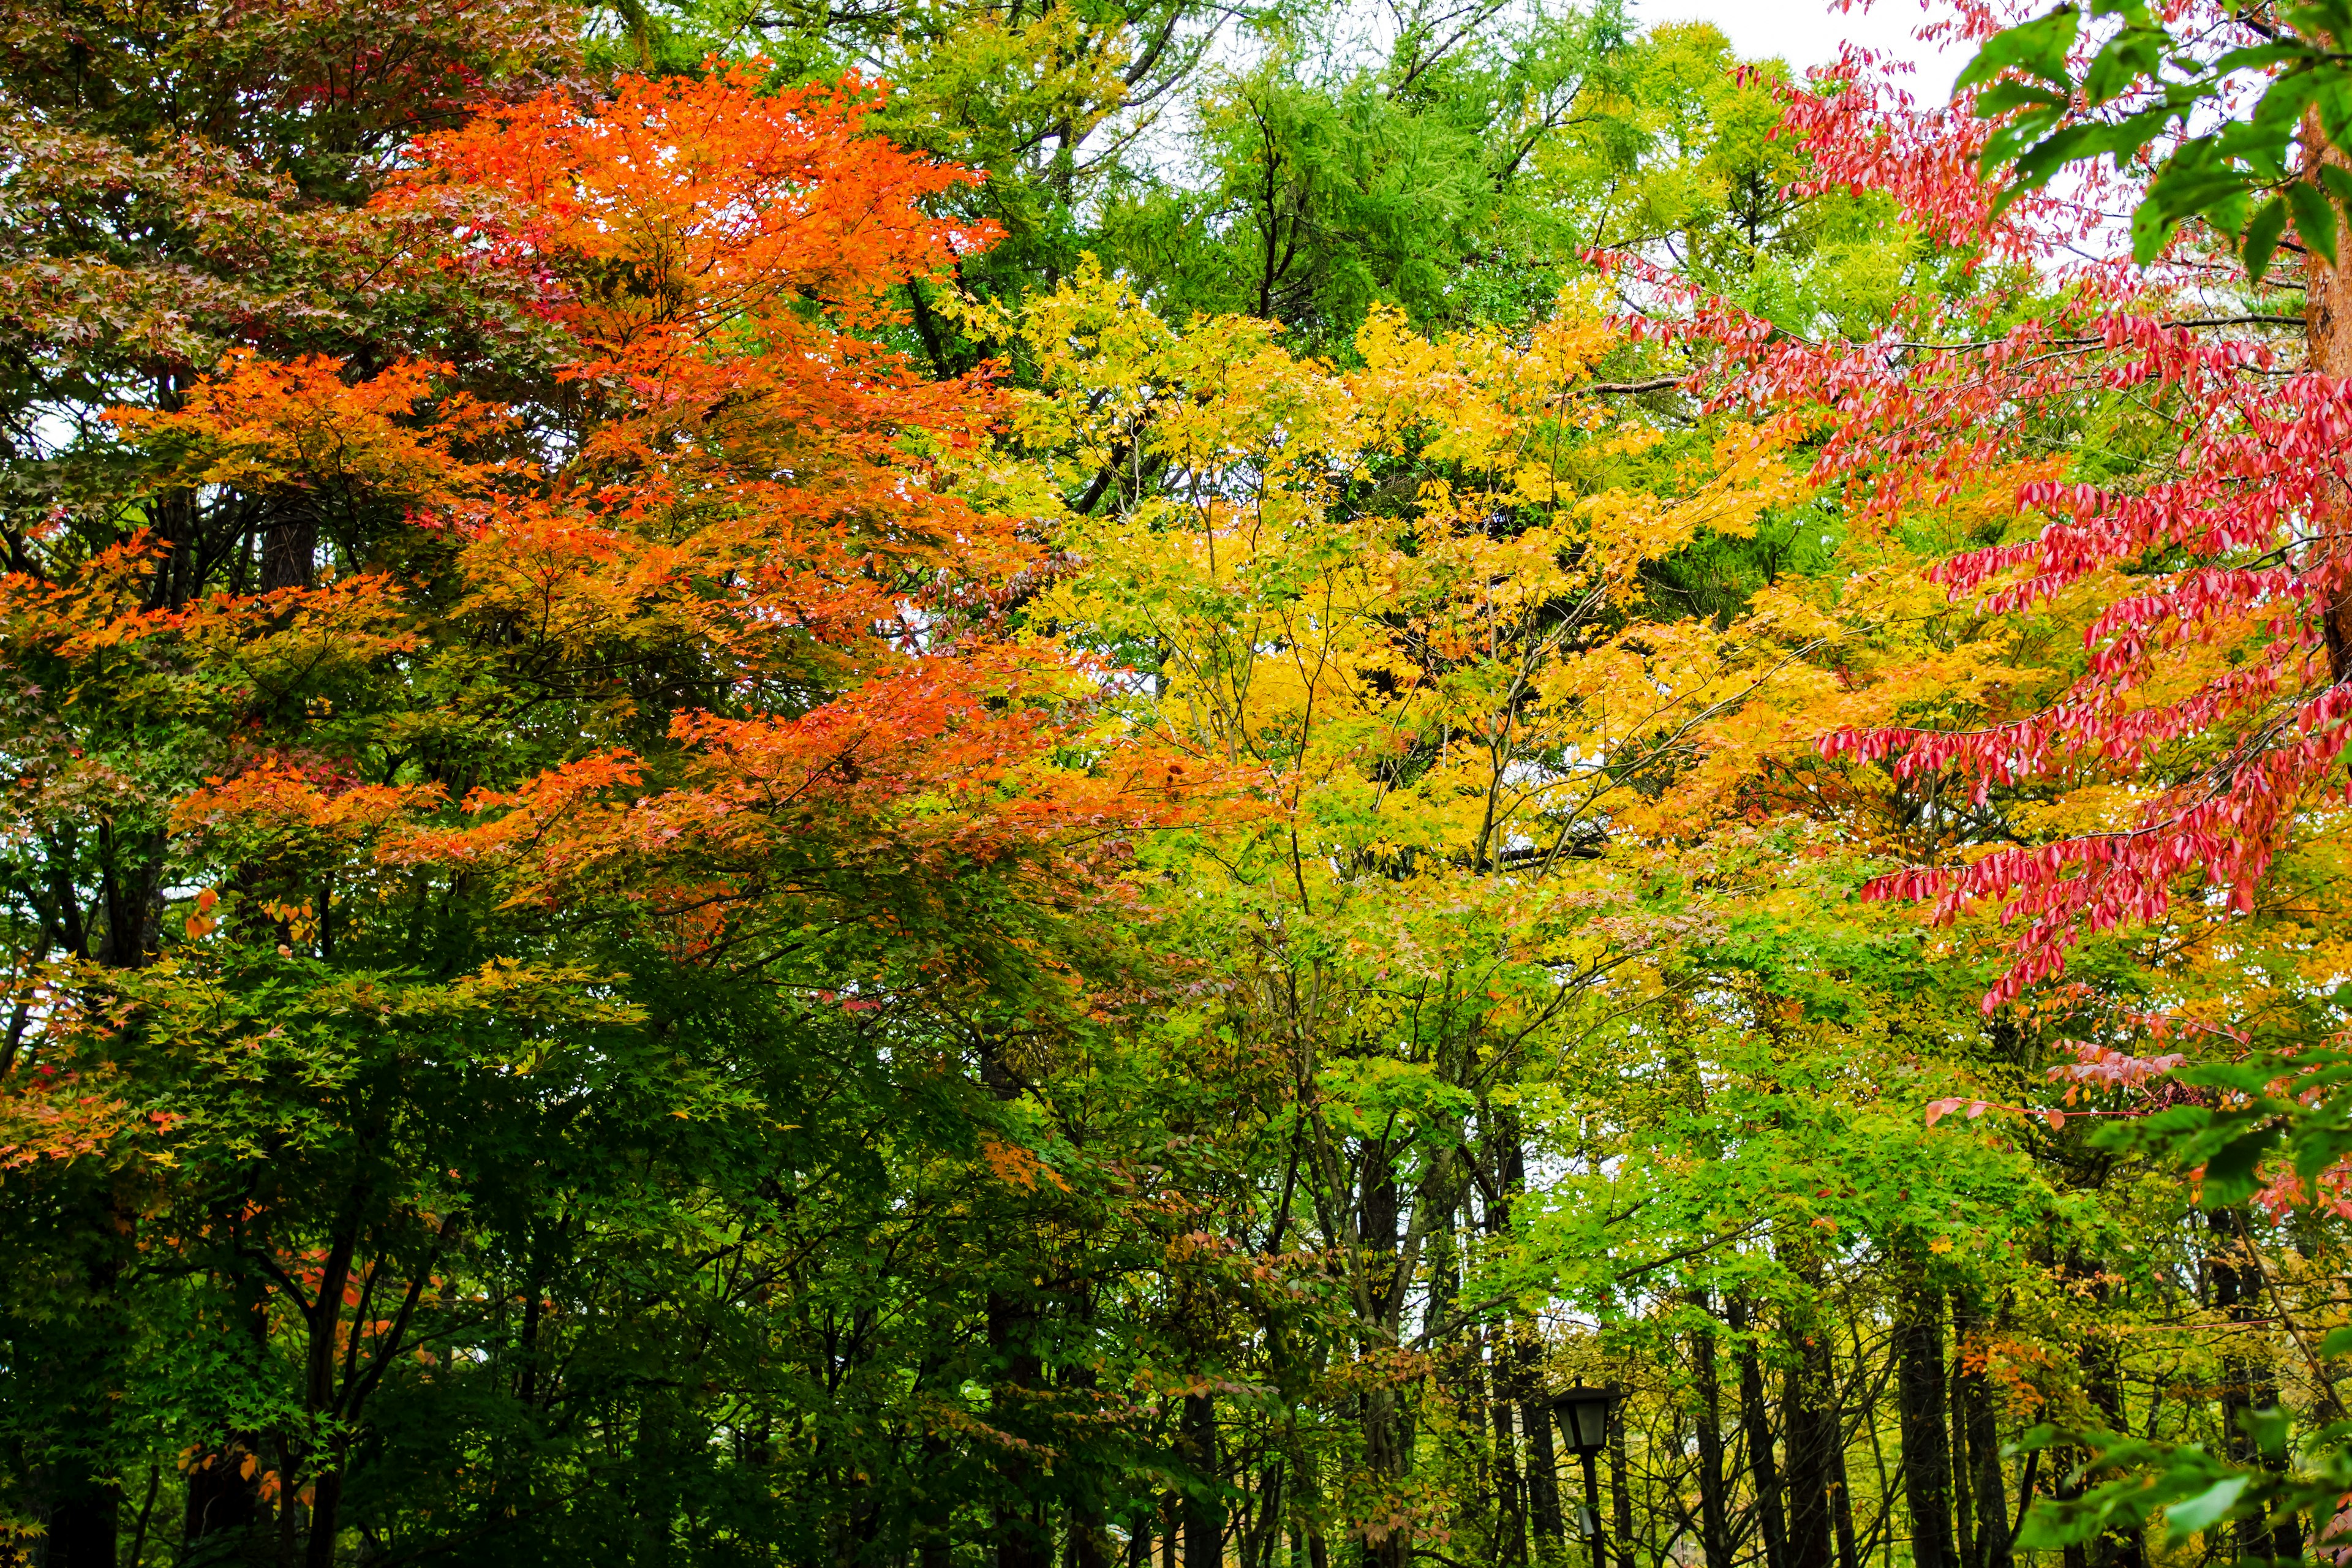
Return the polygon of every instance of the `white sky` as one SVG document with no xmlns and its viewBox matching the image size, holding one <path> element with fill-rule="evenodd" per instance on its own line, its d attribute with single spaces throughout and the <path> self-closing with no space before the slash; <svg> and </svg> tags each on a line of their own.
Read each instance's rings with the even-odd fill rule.
<svg viewBox="0 0 2352 1568">
<path fill-rule="evenodd" d="M 1749 58 L 1782 58 L 1798 71 L 1835 58 L 1841 42 L 1849 39 L 1913 62 L 1918 68 L 1906 85 L 1924 105 L 1940 104 L 1948 99 L 1951 82 L 1972 51 L 1965 47 L 1935 51 L 1911 36 L 1926 16 L 1917 0 L 1878 0 L 1866 11 L 1833 12 L 1823 0 L 1634 0 L 1634 19 L 1644 25 L 1681 21 L 1709 21 L 1723 30 L 1739 54 Z"/>
</svg>

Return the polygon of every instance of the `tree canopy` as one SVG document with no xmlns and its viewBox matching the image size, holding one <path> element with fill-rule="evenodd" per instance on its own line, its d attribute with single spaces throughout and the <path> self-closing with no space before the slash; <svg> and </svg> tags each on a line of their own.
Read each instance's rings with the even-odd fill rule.
<svg viewBox="0 0 2352 1568">
<path fill-rule="evenodd" d="M 2352 73 L 2327 6 L 1954 5 L 1923 23 L 1979 50 L 1950 105 L 1920 103 L 1867 51 L 1804 71 L 1605 0 L 738 3 L 22 5 L 0 53 L 0 1563 L 59 1568 L 461 1563 L 883 1568 L 2167 1568 L 2351 1549 L 2352 1078 L 2346 741 L 2352 738 L 2352 317 L 2338 268 Z M 1612 1396 L 1597 1451 L 1566 1415 L 1575 1387 Z"/>
</svg>

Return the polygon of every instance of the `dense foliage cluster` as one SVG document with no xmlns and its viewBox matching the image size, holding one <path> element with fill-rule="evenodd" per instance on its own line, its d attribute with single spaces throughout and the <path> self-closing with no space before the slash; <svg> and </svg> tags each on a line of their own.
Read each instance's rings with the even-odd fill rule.
<svg viewBox="0 0 2352 1568">
<path fill-rule="evenodd" d="M 458 1563 L 979 1568 L 2013 1568 L 2295 1560 L 2352 1547 L 2352 929 L 2344 910 L 2352 675 L 2352 300 L 2336 265 L 2352 110 L 2339 6 L 2095 4 L 2032 18 L 1968 0 L 1930 23 L 1982 46 L 1954 107 L 1918 105 L 1865 53 L 1800 79 L 1700 27 L 1547 0 L 677 3 L 21 0 L 0 24 L 0 1563 L 57 1568 Z M 1558 1417 L 1571 1384 L 1615 1392 L 1606 1442 L 1580 1463 Z"/>
</svg>

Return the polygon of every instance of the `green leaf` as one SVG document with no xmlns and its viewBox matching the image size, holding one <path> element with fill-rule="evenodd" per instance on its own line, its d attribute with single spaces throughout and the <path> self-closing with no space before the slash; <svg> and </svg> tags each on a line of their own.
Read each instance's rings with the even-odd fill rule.
<svg viewBox="0 0 2352 1568">
<path fill-rule="evenodd" d="M 2287 215 L 2285 202 L 2275 196 L 2263 205 L 2245 226 L 2242 254 L 2249 277 L 2258 283 L 2266 272 L 2284 232 Z"/>
<path fill-rule="evenodd" d="M 2332 145 L 2343 149 L 2352 138 L 2352 79 L 2341 71 L 2332 71 L 2326 74 L 2322 88 L 2315 98 L 2323 132 Z"/>
<path fill-rule="evenodd" d="M 2352 1325 L 2331 1330 L 2321 1341 L 2318 1347 L 2318 1353 L 2322 1356 L 2337 1356 L 2352 1354 Z"/>
<path fill-rule="evenodd" d="M 2162 251 L 2179 225 L 2179 219 L 2168 216 L 2154 200 L 2144 200 L 2135 212 L 2130 226 L 2135 260 L 2144 265 L 2154 260 Z"/>
<path fill-rule="evenodd" d="M 2337 255 L 2338 216 L 2335 202 L 2316 185 L 2300 180 L 2286 188 L 2285 195 L 2294 214 L 2295 228 L 2308 249 L 2333 268 Z"/>
<path fill-rule="evenodd" d="M 2260 1127 L 2226 1143 L 2205 1162 L 2205 1207 L 2215 1208 L 2242 1198 L 2253 1186 L 2253 1173 L 2263 1156 L 2280 1140 L 2280 1130 L 2275 1124 Z"/>
<path fill-rule="evenodd" d="M 2231 1507 L 2249 1484 L 2251 1477 L 2239 1475 L 2219 1481 L 2196 1496 L 2166 1509 L 2167 1523 L 2176 1531 L 2185 1532 L 2201 1530 L 2222 1517 Z"/>
<path fill-rule="evenodd" d="M 2094 58 L 2084 78 L 2084 95 L 2093 106 L 2106 104 L 2130 89 L 2140 79 L 2156 77 L 2161 67 L 2163 38 L 2161 32 L 2126 30 L 2109 41 Z"/>
<path fill-rule="evenodd" d="M 2011 79 L 1997 82 L 1987 88 L 1978 100 L 1979 113 L 1989 117 L 2029 107 L 2063 110 L 2071 101 L 2070 94 L 2030 82 Z"/>
<path fill-rule="evenodd" d="M 1990 81 L 2005 69 L 2018 68 L 2063 88 L 2070 86 L 2066 62 L 2076 35 L 2081 14 L 2072 4 L 2060 6 L 2042 16 L 1996 34 L 1990 38 L 1957 79 L 1956 90 Z"/>
</svg>

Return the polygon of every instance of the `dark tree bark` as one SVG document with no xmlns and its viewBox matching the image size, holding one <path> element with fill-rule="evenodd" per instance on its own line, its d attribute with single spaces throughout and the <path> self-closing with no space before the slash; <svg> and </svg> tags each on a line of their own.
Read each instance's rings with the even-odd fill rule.
<svg viewBox="0 0 2352 1568">
<path fill-rule="evenodd" d="M 1835 1568 L 1832 1542 L 1842 1430 L 1828 1342 L 1800 1319 L 1789 1324 L 1791 1355 L 1784 1386 L 1787 1427 L 1788 1568 Z"/>
<path fill-rule="evenodd" d="M 1897 1372 L 1903 1483 L 1911 1522 L 1913 1568 L 1958 1568 L 1950 1510 L 1951 1479 L 1946 1402 L 1942 1296 L 1916 1279 L 1907 1281 L 1896 1306 Z"/>
<path fill-rule="evenodd" d="M 1763 1371 L 1753 1337 L 1745 1337 L 1739 1352 L 1741 1423 L 1748 1450 L 1756 1512 L 1767 1568 L 1787 1568 L 1787 1537 L 1780 1478 L 1775 1454 L 1775 1440 L 1766 1400 Z M 1732 1297 L 1728 1305 L 1728 1326 L 1744 1336 L 1753 1326 L 1753 1315 L 1745 1298 Z"/>
<path fill-rule="evenodd" d="M 2280 1401 L 2274 1370 L 2262 1335 L 2263 1279 L 2242 1209 L 2209 1212 L 2210 1246 L 2208 1269 L 2213 1306 L 2226 1315 L 2232 1326 L 2221 1357 L 2221 1406 L 2226 1450 L 2232 1462 L 2275 1470 L 2284 1469 L 2285 1451 L 2283 1443 L 2265 1448 L 2245 1426 L 2249 1416 L 2279 1409 Z M 2291 1512 L 2240 1521 L 2235 1530 L 2240 1555 L 2258 1559 L 2297 1560 L 2303 1555 L 2303 1532 L 2299 1519 Z"/>
<path fill-rule="evenodd" d="M 1509 1341 L 1513 1360 L 1513 1394 L 1522 1425 L 1527 1458 L 1526 1481 L 1530 1525 L 1540 1550 L 1558 1550 L 1565 1532 L 1558 1469 L 1558 1457 L 1549 1415 L 1549 1401 L 1541 1387 L 1538 1342 L 1532 1326 L 1519 1324 Z"/>
<path fill-rule="evenodd" d="M 1385 1332 L 1407 1281 L 1399 1267 L 1402 1196 L 1391 1149 L 1384 1140 L 1365 1140 L 1360 1147 L 1358 1247 L 1367 1271 L 1360 1310 L 1367 1306 L 1377 1322 L 1366 1326 L 1372 1333 Z M 1358 1412 L 1369 1469 L 1384 1481 L 1401 1482 L 1408 1474 L 1412 1443 L 1409 1416 L 1393 1390 L 1376 1386 L 1360 1396 Z M 1406 1568 L 1412 1559 L 1410 1531 L 1399 1529 L 1363 1542 L 1364 1568 Z"/>
<path fill-rule="evenodd" d="M 1973 1297 L 1963 1291 L 1954 1295 L 1954 1321 L 1956 1332 L 1955 1428 L 1963 1439 L 1957 1453 L 1968 1477 L 1974 1526 L 1969 1568 L 2012 1568 L 2011 1529 L 1994 1399 L 1981 1360 L 1984 1338 L 1991 1325 Z"/>
<path fill-rule="evenodd" d="M 317 538 L 317 519 L 306 510 L 269 523 L 263 530 L 258 584 L 261 593 L 289 588 L 310 587 L 315 574 Z"/>
<path fill-rule="evenodd" d="M 276 1555 L 265 1532 L 257 1481 L 261 1444 L 257 1433 L 236 1432 L 221 1448 L 191 1471 L 186 1483 L 182 1560 L 188 1564 L 257 1564 L 273 1563 Z M 258 1359 L 268 1342 L 267 1297 L 257 1283 L 247 1279 L 231 1282 L 237 1296 L 238 1330 L 247 1339 L 246 1350 Z M 245 1474 L 245 1460 L 253 1458 L 256 1475 Z"/>
<path fill-rule="evenodd" d="M 1507 1396 L 1513 1384 L 1509 1343 L 1499 1333 L 1486 1337 L 1490 1349 L 1489 1362 L 1496 1397 L 1490 1406 L 1494 1438 L 1494 1469 L 1496 1518 L 1496 1561 L 1507 1565 L 1528 1562 L 1525 1498 L 1521 1481 L 1511 1399 Z"/>
<path fill-rule="evenodd" d="M 1711 1321 L 1689 1336 L 1694 1367 L 1694 1416 L 1698 1447 L 1701 1547 L 1707 1568 L 1731 1568 L 1732 1559 L 1726 1500 L 1726 1479 L 1717 1347 Z M 1700 1289 L 1688 1293 L 1689 1303 L 1712 1320 L 1709 1292 Z"/>
<path fill-rule="evenodd" d="M 1005 1480 L 1008 1496 L 995 1506 L 993 1523 L 995 1568 L 1050 1568 L 1050 1540 L 1038 1505 L 1028 1499 L 1028 1484 L 1036 1468 L 1024 1453 L 1013 1449 L 1000 1458 L 997 1465 Z M 1034 1311 L 1028 1303 L 1002 1291 L 990 1291 L 986 1306 L 986 1326 L 991 1351 L 1007 1368 L 1005 1382 L 1014 1392 L 1035 1388 L 1043 1377 L 1043 1363 L 1033 1346 Z"/>
<path fill-rule="evenodd" d="M 1608 1447 L 1610 1461 L 1612 1531 L 1616 1544 L 1616 1568 L 1635 1568 L 1632 1497 L 1623 1411 L 1625 1401 L 1622 1392 L 1612 1384 L 1612 1391 L 1620 1395 L 1612 1401 L 1608 1422 Z"/>
<path fill-rule="evenodd" d="M 1182 1463 L 1192 1477 L 1184 1493 L 1183 1543 L 1184 1568 L 1221 1568 L 1224 1518 L 1219 1496 L 1219 1449 L 1213 1395 L 1202 1394 L 1186 1396 L 1180 1417 L 1180 1448 Z"/>
</svg>

